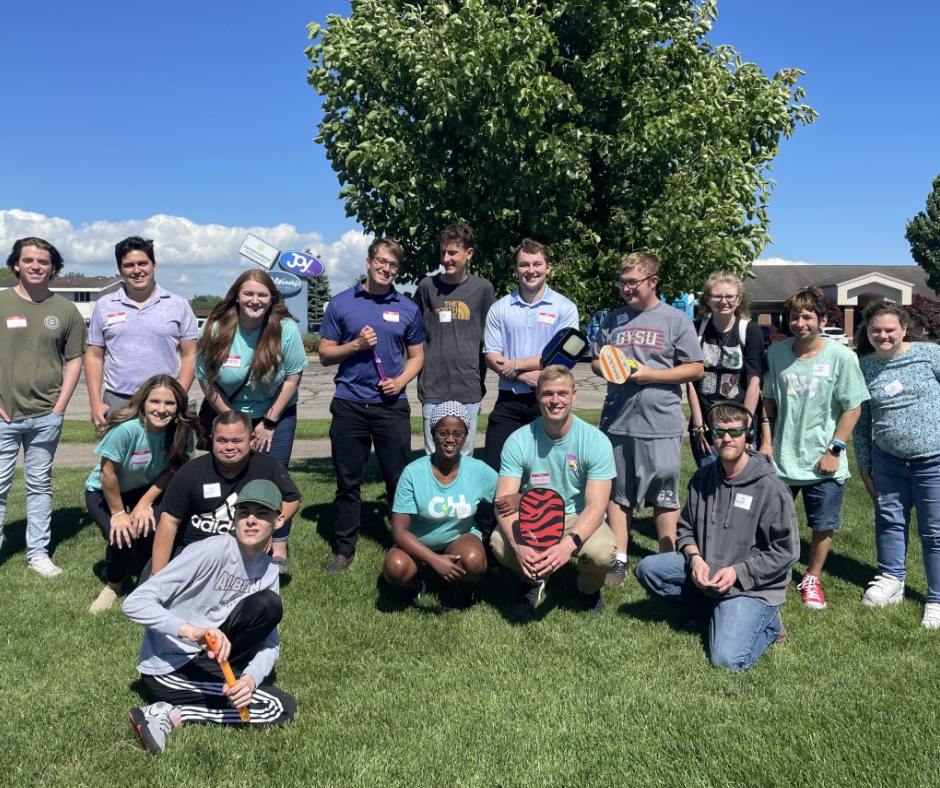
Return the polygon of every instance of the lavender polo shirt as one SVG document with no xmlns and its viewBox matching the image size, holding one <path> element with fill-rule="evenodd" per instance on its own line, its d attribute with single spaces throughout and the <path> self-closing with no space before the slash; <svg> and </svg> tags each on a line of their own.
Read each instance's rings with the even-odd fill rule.
<svg viewBox="0 0 940 788">
<path fill-rule="evenodd" d="M 198 336 L 196 318 L 188 302 L 183 297 L 165 290 L 158 283 L 150 300 L 140 308 L 126 294 L 123 286 L 115 292 L 104 296 L 96 302 L 88 333 L 88 344 L 105 348 L 103 390 L 128 395 L 135 393 L 146 380 L 155 374 L 166 374 L 176 378 L 181 368 L 180 340 L 196 340 Z"/>
<path fill-rule="evenodd" d="M 392 288 L 385 296 L 374 296 L 365 291 L 361 282 L 329 300 L 320 331 L 320 336 L 344 345 L 359 336 L 364 326 L 369 325 L 376 333 L 378 342 L 376 348 L 387 376 L 391 378 L 400 374 L 403 370 L 408 347 L 422 344 L 426 337 L 420 311 L 413 301 Z M 382 395 L 378 388 L 379 378 L 371 350 L 358 352 L 341 362 L 334 380 L 336 384 L 335 398 L 364 403 L 390 403 L 396 400 Z M 404 399 L 407 395 L 404 388 L 397 399 Z"/>
</svg>

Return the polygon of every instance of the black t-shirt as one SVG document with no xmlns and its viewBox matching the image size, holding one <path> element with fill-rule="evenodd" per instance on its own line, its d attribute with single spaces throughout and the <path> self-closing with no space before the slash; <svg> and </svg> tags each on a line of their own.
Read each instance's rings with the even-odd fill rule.
<svg viewBox="0 0 940 788">
<path fill-rule="evenodd" d="M 240 491 L 250 481 L 258 479 L 270 480 L 278 487 L 285 502 L 300 501 L 300 493 L 289 474 L 278 461 L 269 455 L 251 451 L 247 465 L 237 476 L 228 479 L 219 474 L 213 456 L 208 454 L 186 463 L 173 476 L 163 497 L 162 510 L 180 521 L 174 544 L 174 550 L 214 535 L 229 533 L 233 527 L 235 502 Z"/>
<path fill-rule="evenodd" d="M 704 377 L 693 385 L 698 395 L 703 414 L 708 407 L 718 401 L 728 399 L 737 401 L 743 405 L 748 382 L 752 376 L 761 376 L 763 365 L 763 337 L 758 325 L 752 321 L 746 324 L 744 345 L 741 344 L 739 321 L 736 317 L 728 332 L 720 333 L 716 330 L 713 321 L 709 321 L 700 339 L 704 358 Z M 700 331 L 700 321 L 695 321 L 696 332 Z"/>
</svg>

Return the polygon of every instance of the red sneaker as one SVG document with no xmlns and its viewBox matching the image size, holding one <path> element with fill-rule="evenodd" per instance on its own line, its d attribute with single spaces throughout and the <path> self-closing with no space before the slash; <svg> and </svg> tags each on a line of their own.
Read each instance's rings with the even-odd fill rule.
<svg viewBox="0 0 940 788">
<path fill-rule="evenodd" d="M 797 590 L 801 591 L 803 604 L 813 609 L 824 609 L 826 606 L 825 598 L 820 583 L 820 579 L 818 575 L 806 573 L 801 583 L 797 584 Z"/>
</svg>

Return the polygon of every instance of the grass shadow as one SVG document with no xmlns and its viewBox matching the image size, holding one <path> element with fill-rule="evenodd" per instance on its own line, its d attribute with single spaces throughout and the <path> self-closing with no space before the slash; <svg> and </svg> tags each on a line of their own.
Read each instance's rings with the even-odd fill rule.
<svg viewBox="0 0 940 788">
<path fill-rule="evenodd" d="M 71 506 L 67 507 L 54 508 L 51 526 L 51 535 L 48 551 L 52 557 L 58 545 L 71 539 L 87 527 L 91 520 L 84 508 Z M 7 523 L 3 531 L 4 536 L 3 545 L 0 549 L 0 567 L 15 555 L 19 553 L 25 553 L 26 547 L 26 518 Z"/>
</svg>

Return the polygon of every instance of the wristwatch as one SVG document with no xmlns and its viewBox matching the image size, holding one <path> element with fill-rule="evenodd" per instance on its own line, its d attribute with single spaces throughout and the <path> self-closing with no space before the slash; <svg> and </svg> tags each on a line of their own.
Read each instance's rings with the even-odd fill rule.
<svg viewBox="0 0 940 788">
<path fill-rule="evenodd" d="M 846 448 L 844 444 L 836 440 L 831 440 L 828 446 L 828 451 L 835 457 L 839 457 Z"/>
<path fill-rule="evenodd" d="M 571 538 L 575 545 L 575 549 L 579 549 L 582 547 L 583 541 L 581 537 L 576 533 L 572 531 L 566 534 Z"/>
<path fill-rule="evenodd" d="M 273 431 L 277 425 L 277 421 L 265 417 L 262 418 L 262 423 L 265 429 Z"/>
</svg>

